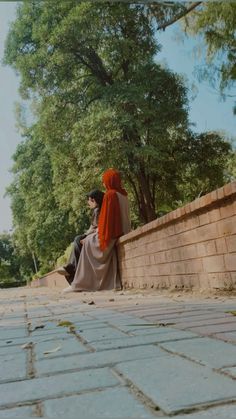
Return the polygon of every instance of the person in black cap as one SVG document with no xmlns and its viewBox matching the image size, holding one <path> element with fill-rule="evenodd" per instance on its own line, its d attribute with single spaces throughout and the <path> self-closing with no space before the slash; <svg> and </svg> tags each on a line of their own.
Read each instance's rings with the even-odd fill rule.
<svg viewBox="0 0 236 419">
<path fill-rule="evenodd" d="M 57 269 L 57 272 L 62 275 L 64 275 L 70 285 L 73 281 L 77 266 L 83 244 L 83 240 L 89 235 L 97 231 L 99 214 L 100 212 L 103 200 L 104 194 L 103 192 L 97 189 L 95 189 L 86 194 L 89 209 L 93 209 L 92 219 L 91 220 L 91 224 L 89 228 L 83 235 L 79 235 L 74 238 L 73 246 L 68 263 L 64 266 Z"/>
</svg>

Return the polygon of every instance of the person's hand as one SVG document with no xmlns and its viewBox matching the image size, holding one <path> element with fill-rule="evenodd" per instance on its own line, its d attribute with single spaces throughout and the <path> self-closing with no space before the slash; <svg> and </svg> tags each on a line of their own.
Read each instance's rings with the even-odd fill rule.
<svg viewBox="0 0 236 419">
<path fill-rule="evenodd" d="M 82 239 L 81 241 L 80 239 L 80 244 L 83 245 L 85 240 L 86 239 Z"/>
</svg>

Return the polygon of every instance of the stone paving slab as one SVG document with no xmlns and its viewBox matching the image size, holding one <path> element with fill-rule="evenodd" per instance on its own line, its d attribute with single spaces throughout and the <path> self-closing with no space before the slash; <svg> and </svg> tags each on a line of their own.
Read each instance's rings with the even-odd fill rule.
<svg viewBox="0 0 236 419">
<path fill-rule="evenodd" d="M 27 332 L 26 328 L 22 328 L 18 327 L 20 328 L 4 328 L 4 330 L 0 330 L 0 341 L 12 339 L 10 338 L 21 338 L 26 337 L 28 336 L 28 332 Z"/>
<path fill-rule="evenodd" d="M 229 343 L 221 342 L 215 339 L 205 338 L 199 338 L 198 339 L 163 343 L 162 342 L 161 347 L 166 349 L 169 351 L 183 355 L 193 360 L 201 363 L 210 367 L 218 369 L 228 366 L 236 365 L 236 346 Z"/>
<path fill-rule="evenodd" d="M 88 320 L 90 321 L 82 322 L 76 322 L 76 320 L 73 324 L 75 328 L 76 332 L 80 333 L 91 329 L 96 330 L 94 331 L 101 329 L 106 328 L 111 325 L 107 322 L 98 321 L 94 320 Z"/>
<path fill-rule="evenodd" d="M 116 321 L 110 321 L 109 324 L 110 325 L 113 327 L 114 327 L 123 332 L 127 335 L 132 335 L 134 330 L 136 330 L 134 331 L 145 329 L 143 328 L 149 329 L 151 324 L 150 323 L 149 321 L 142 321 L 143 319 L 134 318 L 131 320 L 126 320 L 118 322 Z M 159 328 L 160 326 L 159 324 L 155 323 L 156 328 Z"/>
<path fill-rule="evenodd" d="M 26 378 L 27 372 L 27 357 L 26 353 L 11 353 L 13 354 L 8 354 L 4 356 L 4 361 L 1 356 L 0 359 L 0 382 L 8 380 L 18 380 Z"/>
<path fill-rule="evenodd" d="M 49 312 L 36 312 L 35 314 L 31 313 L 28 314 L 28 317 L 29 321 L 35 321 L 33 320 L 37 321 L 39 318 L 43 320 L 41 321 L 46 321 L 46 320 L 51 318 L 51 313 Z"/>
<path fill-rule="evenodd" d="M 66 321 L 71 322 L 73 325 L 82 326 L 90 325 L 92 323 L 95 325 L 103 324 L 107 324 L 107 322 L 102 320 L 97 320 L 96 318 L 88 316 L 81 318 L 79 314 L 75 313 L 72 317 L 71 313 L 70 315 L 63 314 L 65 315 L 59 316 L 54 316 L 55 318 L 52 317 L 53 321 L 57 322 L 61 322 Z"/>
<path fill-rule="evenodd" d="M 228 320 L 228 319 L 232 321 L 232 322 L 236 322 L 236 318 L 235 317 L 231 315 L 226 313 L 222 313 L 202 312 L 199 310 L 198 312 L 191 315 L 190 313 L 179 314 L 177 313 L 174 315 L 163 316 L 159 316 L 155 314 L 150 315 L 146 315 L 141 318 L 143 318 L 150 321 L 163 322 L 172 322 L 177 324 L 180 323 L 188 323 L 200 321 L 203 321 L 203 325 L 204 324 L 204 320 L 224 319 Z"/>
<path fill-rule="evenodd" d="M 236 378 L 236 365 L 231 367 L 229 367 L 221 370 L 223 371 L 231 376 L 231 377 Z"/>
<path fill-rule="evenodd" d="M 25 319 L 21 321 L 11 320 L 10 322 L 5 320 L 0 319 L 0 326 L 1 324 L 0 330 L 0 334 L 1 336 L 1 331 L 9 330 L 18 329 L 18 328 L 22 330 L 22 329 L 28 331 L 28 327 L 25 327 Z"/>
<path fill-rule="evenodd" d="M 41 337 L 45 337 L 49 335 L 49 336 L 56 335 L 65 335 L 69 330 L 68 328 L 62 327 L 57 327 L 54 323 L 54 327 L 52 327 L 48 328 L 46 324 L 45 327 L 41 329 L 41 328 L 31 332 L 31 334 L 32 338 L 40 336 Z"/>
<path fill-rule="evenodd" d="M 121 339 L 108 340 L 92 342 L 91 345 L 97 350 L 119 349 L 120 348 L 137 347 L 142 346 L 148 344 L 155 344 L 157 343 L 171 341 L 171 340 L 188 339 L 198 338 L 198 336 L 190 332 L 180 331 L 173 330 L 168 333 L 158 333 L 158 331 L 151 333 L 143 334 L 139 336 L 126 337 Z"/>
<path fill-rule="evenodd" d="M 17 417 L 64 417 L 96 419 L 105 417 L 125 419 L 138 418 L 153 418 L 200 419 L 236 419 L 236 365 L 235 358 L 236 346 L 229 340 L 235 338 L 236 331 L 231 330 L 236 318 L 225 311 L 236 310 L 236 297 L 191 297 L 182 293 L 164 295 L 158 292 L 149 293 L 128 291 L 117 293 L 108 291 L 95 293 L 75 293 L 62 296 L 58 291 L 45 288 L 35 289 L 24 288 L 4 291 L 0 296 L 0 310 L 2 314 L 0 330 L 5 336 L 0 341 L 0 372 L 5 371 L 6 382 L 0 383 L 0 418 Z M 219 328 L 219 332 L 209 339 L 205 334 L 213 326 Z M 72 322 L 74 330 L 70 331 L 69 325 L 65 327 L 58 327 L 59 321 Z M 31 342 L 30 348 L 25 350 L 20 347 L 27 342 Z M 159 323 L 162 318 L 164 326 L 158 327 L 154 323 Z M 171 319 L 175 320 L 173 325 L 165 326 Z M 33 329 L 44 324 L 44 329 Z M 13 333 L 9 339 L 5 332 Z M 43 352 L 53 350 L 48 355 Z M 182 330 L 183 323 L 188 326 Z M 93 300 L 95 305 L 88 305 Z"/>
<path fill-rule="evenodd" d="M 193 329 L 196 327 L 202 326 L 204 327 L 207 325 L 211 326 L 212 325 L 227 324 L 231 324 L 236 325 L 236 318 L 228 317 L 223 317 L 219 314 L 218 314 L 209 319 L 209 317 L 201 319 L 201 320 L 194 321 L 190 320 L 182 322 L 183 321 L 177 322 L 176 323 L 177 327 L 181 329 Z"/>
<path fill-rule="evenodd" d="M 35 354 L 35 358 L 37 361 L 41 359 L 48 359 L 52 358 L 85 353 L 89 352 L 85 347 L 77 338 L 73 337 L 66 339 L 61 339 L 59 337 L 52 340 L 41 342 L 36 343 L 34 349 Z"/>
<path fill-rule="evenodd" d="M 200 411 L 196 413 L 184 415 L 179 415 L 175 418 L 180 419 L 230 419 L 235 419 L 236 417 L 236 404 L 229 406 L 227 406 L 210 408 L 205 411 Z"/>
<path fill-rule="evenodd" d="M 232 343 L 236 343 L 236 331 L 232 332 L 226 332 L 218 333 L 214 334 L 214 336 L 215 338 L 224 340 Z"/>
<path fill-rule="evenodd" d="M 6 345 L 1 347 L 0 348 L 0 363 L 2 359 L 2 361 L 5 361 L 5 357 L 11 354 L 19 354 L 19 345 Z"/>
<path fill-rule="evenodd" d="M 133 395 L 125 388 L 115 388 L 111 389 L 103 390 L 102 391 L 59 399 L 44 401 L 44 410 L 45 416 L 49 418 L 66 417 L 74 417 L 74 412 L 77 411 L 76 419 L 95 418 L 128 418 L 133 419 L 142 418 L 153 419 L 157 417 L 147 408 L 145 408 L 141 402 L 135 399 Z"/>
<path fill-rule="evenodd" d="M 177 356 L 170 355 L 161 358 L 151 359 L 144 359 L 141 363 L 138 361 L 125 362 L 117 366 L 117 370 L 121 373 L 144 393 L 148 397 L 162 409 L 166 414 L 175 414 L 185 409 L 190 409 L 194 407 L 210 404 L 234 400 L 236 401 L 236 382 L 226 376 L 218 374 L 209 368 L 196 364 L 186 359 L 181 358 Z"/>
<path fill-rule="evenodd" d="M 99 352 L 84 354 L 57 359 L 46 359 L 36 362 L 36 370 L 39 375 L 47 375 L 70 370 L 70 371 L 83 369 L 87 368 L 91 369 L 104 367 L 108 365 L 114 365 L 121 361 L 137 359 L 141 360 L 147 358 L 160 356 L 161 357 L 166 356 L 166 352 L 152 345 L 148 345 L 139 347 L 135 348 L 135 350 L 132 348 L 125 348 Z"/>
<path fill-rule="evenodd" d="M 151 334 L 156 333 L 156 332 L 161 333 L 176 332 L 176 329 L 173 328 L 173 325 L 163 324 L 161 325 L 157 323 L 151 323 L 147 321 L 146 320 L 144 324 L 139 323 L 139 319 L 135 319 L 137 320 L 132 322 L 134 323 L 126 324 L 122 324 L 119 326 L 115 326 L 120 328 L 118 329 L 126 332 L 130 335 L 134 335 L 135 336 Z"/>
<path fill-rule="evenodd" d="M 161 323 L 162 324 L 154 323 L 150 323 L 146 322 L 146 324 L 142 326 L 140 324 L 138 327 L 138 321 L 136 325 L 135 324 L 131 327 L 127 328 L 128 327 L 124 327 L 125 329 L 129 330 L 129 332 L 136 336 L 152 334 L 156 333 L 159 334 L 172 333 L 176 332 L 180 334 L 181 337 L 181 335 L 192 336 L 197 336 L 199 335 L 192 332 L 194 331 L 182 330 L 180 329 L 175 326 L 175 324 Z M 121 326 L 122 328 L 123 329 L 123 326 Z"/>
<path fill-rule="evenodd" d="M 91 322 L 92 319 L 96 324 L 96 322 L 98 323 L 102 321 L 100 320 L 95 320 L 89 316 L 86 315 L 80 316 L 80 313 L 77 313 L 69 314 L 63 313 L 65 314 L 57 315 L 54 314 L 47 318 L 42 322 L 45 322 L 46 324 L 49 322 L 53 323 L 54 321 L 54 328 L 55 326 L 55 325 L 62 321 L 69 321 L 74 324 L 75 323 L 82 324 Z M 31 320 L 33 326 L 38 324 L 38 320 Z M 76 312 L 76 308 L 75 311 Z"/>
<path fill-rule="evenodd" d="M 124 309 L 122 309 L 122 313 L 123 313 L 127 314 L 132 313 L 132 315 L 136 314 L 136 316 L 141 318 L 143 315 L 143 318 L 146 314 L 163 315 L 175 314 L 181 312 L 185 310 L 190 310 L 188 309 L 187 309 L 183 306 L 179 305 L 177 309 L 175 304 L 171 306 L 171 304 L 168 304 L 168 308 L 165 306 L 161 307 L 156 305 L 156 304 L 152 307 L 150 307 L 150 304 L 145 305 L 145 304 L 140 305 L 142 306 L 137 305 L 139 306 L 124 307 Z M 120 313 L 119 307 L 117 307 L 117 309 Z M 198 312 L 198 309 L 193 309 L 193 311 L 197 310 Z"/>
<path fill-rule="evenodd" d="M 112 387 L 120 384 L 119 380 L 112 373 L 108 368 L 97 369 L 70 373 L 41 378 L 36 378 L 19 382 L 15 382 L 3 384 L 0 384 L 0 391 L 1 397 L 0 402 L 0 406 L 9 406 L 18 403 L 41 400 L 56 397 L 61 397 L 73 393 L 77 393 L 88 390 L 97 389 L 101 389 L 105 387 Z"/>
<path fill-rule="evenodd" d="M 17 324 L 25 324 L 25 314 L 24 312 L 22 316 L 16 316 L 15 314 L 11 315 L 6 315 L 1 318 L 1 324 L 3 327 L 8 324 L 13 326 L 17 326 Z"/>
<path fill-rule="evenodd" d="M 32 343 L 34 344 L 44 342 L 48 342 L 57 340 L 59 338 L 65 340 L 70 339 L 73 335 L 69 332 L 65 331 L 62 335 L 62 333 L 58 335 L 54 334 L 48 334 L 36 336 L 29 336 L 25 338 L 12 338 L 9 340 L 4 341 L 4 340 L 0 341 L 0 351 L 2 350 L 5 354 L 7 350 L 8 349 L 13 353 L 15 350 L 22 351 L 22 346 L 28 343 Z"/>
<path fill-rule="evenodd" d="M 179 312 L 175 312 L 170 314 L 149 314 L 145 313 L 145 315 L 141 317 L 144 318 L 154 319 L 158 321 L 165 322 L 163 321 L 188 322 L 195 321 L 203 319 L 207 319 L 220 318 L 224 317 L 225 318 L 229 318 L 233 317 L 229 314 L 225 313 L 213 313 L 209 311 L 203 310 L 197 309 L 199 310 L 192 311 L 192 312 L 188 310 Z"/>
<path fill-rule="evenodd" d="M 16 418 L 20 418 L 22 419 L 35 417 L 35 408 L 31 406 L 24 406 L 26 407 L 21 407 L 9 409 L 0 410 L 0 419 Z"/>
<path fill-rule="evenodd" d="M 205 336 L 216 335 L 214 334 L 225 332 L 229 332 L 236 331 L 236 322 L 230 323 L 226 323 L 226 322 L 222 324 L 204 325 L 200 326 L 191 328 L 189 327 L 188 329 L 193 331 L 193 332 L 201 334 Z"/>
<path fill-rule="evenodd" d="M 113 339 L 122 338 L 126 336 L 127 336 L 125 332 L 120 331 L 108 326 L 107 326 L 100 329 L 83 330 L 80 334 L 87 342 L 102 341 L 106 339 Z"/>
</svg>

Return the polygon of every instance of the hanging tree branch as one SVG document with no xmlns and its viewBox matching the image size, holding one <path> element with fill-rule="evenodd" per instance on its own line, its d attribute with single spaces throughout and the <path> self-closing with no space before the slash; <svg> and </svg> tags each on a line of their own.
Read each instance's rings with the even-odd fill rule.
<svg viewBox="0 0 236 419">
<path fill-rule="evenodd" d="M 203 2 L 201 1 L 197 2 L 195 2 L 190 5 L 190 6 L 180 13 L 175 16 L 167 22 L 162 24 L 156 28 L 158 29 L 156 30 L 163 30 L 163 32 L 166 28 L 167 27 L 173 24 L 179 20 L 183 17 L 185 16 L 197 7 Z"/>
</svg>

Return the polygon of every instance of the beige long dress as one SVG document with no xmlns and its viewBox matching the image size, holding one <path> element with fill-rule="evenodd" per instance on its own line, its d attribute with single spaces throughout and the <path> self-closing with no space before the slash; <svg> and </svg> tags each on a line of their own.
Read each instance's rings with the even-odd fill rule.
<svg viewBox="0 0 236 419">
<path fill-rule="evenodd" d="M 76 271 L 74 279 L 71 286 L 74 291 L 89 291 L 106 290 L 119 288 L 121 284 L 118 269 L 118 265 L 116 249 L 116 240 L 112 240 L 104 252 L 99 248 L 98 232 L 91 234 L 85 238 Z M 127 234 L 130 230 L 130 220 L 129 205 L 127 197 L 117 192 L 120 208 L 123 234 Z"/>
</svg>

